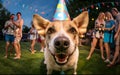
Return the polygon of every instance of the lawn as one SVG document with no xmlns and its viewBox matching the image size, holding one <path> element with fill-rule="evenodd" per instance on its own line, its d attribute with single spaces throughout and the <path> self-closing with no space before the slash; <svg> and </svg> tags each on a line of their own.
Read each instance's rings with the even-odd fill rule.
<svg viewBox="0 0 120 75">
<path fill-rule="evenodd" d="M 14 51 L 12 55 L 7 58 L 9 59 L 5 59 L 4 57 L 5 51 L 4 49 L 5 43 L 4 41 L 0 41 L 0 74 L 41 74 L 39 75 L 44 74 L 46 74 L 46 67 L 44 66 L 47 66 L 43 64 L 44 58 L 42 57 L 44 57 L 43 53 L 40 53 L 40 45 L 37 43 L 35 47 L 35 49 L 38 51 L 34 54 L 31 54 L 29 50 L 30 43 L 28 42 L 21 42 L 22 52 L 22 58 L 19 60 L 15 60 L 13 59 L 14 55 Z M 84 46 L 80 47 L 80 54 L 78 64 L 77 73 L 80 74 L 103 74 L 107 75 L 110 74 L 114 75 L 116 74 L 120 74 L 120 65 L 115 66 L 111 68 L 106 67 L 106 63 L 104 63 L 102 59 L 100 57 L 100 53 L 99 51 L 95 51 L 95 52 L 92 57 L 89 61 L 86 60 L 87 54 L 88 56 L 89 48 L 91 47 L 87 46 Z M 67 70 L 69 71 L 65 71 L 65 74 L 71 74 L 72 70 Z M 54 71 L 53 74 L 59 73 L 56 75 L 60 74 L 60 72 Z"/>
</svg>

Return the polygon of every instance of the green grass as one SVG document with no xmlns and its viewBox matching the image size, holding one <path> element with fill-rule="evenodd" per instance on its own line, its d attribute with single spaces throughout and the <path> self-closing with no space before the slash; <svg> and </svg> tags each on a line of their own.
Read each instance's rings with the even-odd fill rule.
<svg viewBox="0 0 120 75">
<path fill-rule="evenodd" d="M 39 75 L 44 74 L 46 74 L 46 65 L 43 64 L 44 58 L 42 57 L 44 57 L 43 53 L 41 53 L 39 52 L 40 48 L 40 45 L 37 43 L 35 47 L 35 48 L 37 51 L 36 53 L 32 55 L 29 50 L 30 43 L 28 42 L 23 42 L 21 43 L 22 51 L 22 58 L 19 60 L 15 60 L 13 59 L 14 55 L 14 52 L 13 55 L 8 57 L 8 59 L 5 59 L 4 57 L 5 51 L 4 49 L 5 43 L 4 41 L 0 41 L 0 74 L 41 74 Z M 116 74 L 120 74 L 120 65 L 118 65 L 114 67 L 110 68 L 106 67 L 106 63 L 104 63 L 100 57 L 100 52 L 96 51 L 95 52 L 92 57 L 89 61 L 86 60 L 87 54 L 88 56 L 89 48 L 91 47 L 87 46 L 83 46 L 81 47 L 80 48 L 80 54 L 78 64 L 77 73 L 80 74 L 103 74 L 107 75 L 110 74 L 114 75 Z M 71 74 L 72 72 L 72 70 L 67 70 L 69 71 L 65 71 L 65 74 Z M 54 71 L 53 74 L 59 73 L 58 74 L 61 72 Z"/>
</svg>

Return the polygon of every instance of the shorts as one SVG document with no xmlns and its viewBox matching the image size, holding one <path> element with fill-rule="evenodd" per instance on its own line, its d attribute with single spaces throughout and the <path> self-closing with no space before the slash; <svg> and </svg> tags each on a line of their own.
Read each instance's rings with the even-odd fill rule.
<svg viewBox="0 0 120 75">
<path fill-rule="evenodd" d="M 21 39 L 21 37 L 15 37 L 15 38 L 14 42 L 17 43 L 19 43 Z"/>
<path fill-rule="evenodd" d="M 42 41 L 40 37 L 36 40 L 40 43 L 42 42 Z"/>
<path fill-rule="evenodd" d="M 45 40 L 44 36 L 40 36 L 38 39 L 38 43 L 39 41 L 40 43 L 44 40 Z"/>
<path fill-rule="evenodd" d="M 104 38 L 104 34 L 99 32 L 100 31 L 95 31 L 97 32 L 93 32 L 93 36 L 91 37 L 99 39 Z"/>
<path fill-rule="evenodd" d="M 36 39 L 36 35 L 30 35 L 30 40 L 35 40 Z"/>
<path fill-rule="evenodd" d="M 14 42 L 14 38 L 15 39 L 14 35 L 5 34 L 5 41 L 8 42 Z"/>
</svg>

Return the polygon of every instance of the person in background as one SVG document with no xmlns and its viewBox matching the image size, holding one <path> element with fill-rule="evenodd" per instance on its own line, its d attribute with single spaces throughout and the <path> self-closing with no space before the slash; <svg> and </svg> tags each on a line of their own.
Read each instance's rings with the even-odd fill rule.
<svg viewBox="0 0 120 75">
<path fill-rule="evenodd" d="M 24 21 L 21 17 L 22 14 L 19 12 L 17 12 L 16 17 L 17 15 L 17 20 L 16 21 L 12 21 L 15 26 L 16 26 L 15 35 L 14 45 L 16 53 L 16 57 L 15 55 L 14 59 L 20 59 L 21 55 L 21 50 L 20 41 L 22 37 L 22 28 Z"/>
<path fill-rule="evenodd" d="M 93 39 L 91 43 L 91 48 L 89 54 L 86 59 L 89 60 L 91 57 L 94 51 L 98 41 L 99 41 L 99 44 L 101 53 L 101 57 L 104 61 L 105 60 L 104 56 L 103 47 L 103 32 L 102 28 L 104 27 L 105 23 L 104 18 L 105 20 L 105 14 L 102 12 L 100 12 L 97 19 L 96 18 L 95 24 L 95 28 L 93 34 Z"/>
<path fill-rule="evenodd" d="M 32 22 L 32 26 L 29 32 L 30 34 L 30 40 L 31 44 L 30 48 L 31 50 L 31 54 L 33 54 L 37 51 L 33 49 L 35 48 L 34 47 L 36 42 L 37 36 L 37 32 Z"/>
<path fill-rule="evenodd" d="M 87 45 L 91 45 L 90 44 L 92 40 L 92 36 L 93 30 L 91 29 L 89 29 L 86 34 L 86 37 Z"/>
<path fill-rule="evenodd" d="M 45 41 L 44 43 L 45 39 L 44 36 L 38 34 L 38 41 L 40 44 L 40 48 L 41 46 L 40 52 L 44 52 L 44 51 L 45 43 L 44 45 Z"/>
<path fill-rule="evenodd" d="M 109 67 L 111 67 L 115 65 L 117 59 L 118 57 L 118 61 L 120 64 L 120 55 L 119 57 L 120 53 L 120 14 L 117 8 L 112 8 L 111 11 L 113 15 L 114 17 L 115 15 L 115 21 L 116 23 L 115 28 L 115 32 L 116 32 L 114 37 L 115 41 L 115 51 L 114 56 L 112 62 L 107 65 Z"/>
<path fill-rule="evenodd" d="M 104 35 L 104 44 L 106 52 L 106 56 L 107 56 L 106 60 L 103 62 L 110 63 L 110 43 L 113 43 L 114 40 L 111 38 L 115 37 L 113 36 L 113 32 L 115 27 L 115 21 L 114 21 L 111 13 L 110 12 L 106 12 L 105 15 L 106 19 L 105 22 Z"/>
<path fill-rule="evenodd" d="M 6 21 L 4 28 L 5 30 L 5 35 L 4 33 L 5 36 L 5 40 L 6 42 L 5 51 L 6 49 L 5 58 L 9 57 L 8 56 L 8 48 L 10 45 L 11 42 L 12 44 L 12 48 L 9 50 L 13 51 L 11 50 L 14 49 L 14 44 L 13 46 L 14 40 L 14 30 L 15 28 L 12 22 L 14 20 L 14 16 L 16 15 L 12 14 L 10 16 L 10 20 Z"/>
<path fill-rule="evenodd" d="M 80 35 L 79 40 L 79 46 L 82 46 L 82 39 L 83 35 L 82 38 Z"/>
</svg>

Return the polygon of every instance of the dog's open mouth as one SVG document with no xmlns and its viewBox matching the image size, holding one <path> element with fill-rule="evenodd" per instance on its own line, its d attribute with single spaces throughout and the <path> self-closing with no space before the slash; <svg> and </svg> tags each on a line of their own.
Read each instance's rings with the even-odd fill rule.
<svg viewBox="0 0 120 75">
<path fill-rule="evenodd" d="M 67 63 L 68 59 L 68 55 L 64 54 L 66 53 L 61 53 L 59 54 L 55 54 L 55 59 L 57 64 L 62 65 L 66 63 Z"/>
</svg>

